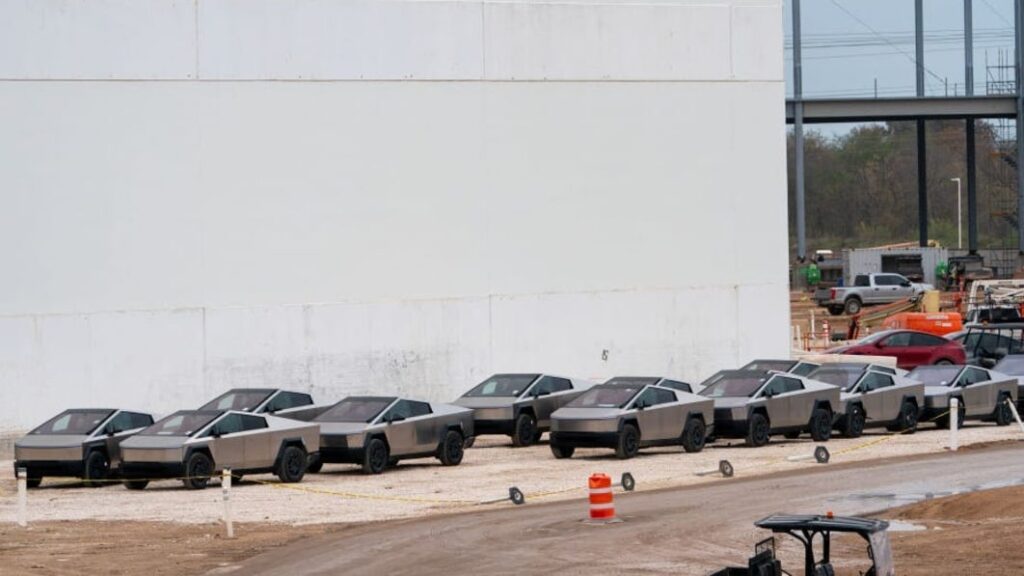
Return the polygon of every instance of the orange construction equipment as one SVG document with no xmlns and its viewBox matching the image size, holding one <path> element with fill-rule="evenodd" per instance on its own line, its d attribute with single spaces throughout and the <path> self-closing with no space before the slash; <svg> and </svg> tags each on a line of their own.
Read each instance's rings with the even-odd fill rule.
<svg viewBox="0 0 1024 576">
<path fill-rule="evenodd" d="M 610 522 L 615 520 L 615 511 L 613 499 L 612 481 L 610 477 L 602 473 L 594 473 L 589 478 L 589 489 L 590 521 L 595 522 Z"/>
<path fill-rule="evenodd" d="M 903 312 L 887 317 L 882 323 L 883 328 L 890 329 L 905 329 L 921 331 L 941 336 L 961 330 L 963 326 L 961 314 L 955 312 L 941 313 L 907 312 Z"/>
</svg>

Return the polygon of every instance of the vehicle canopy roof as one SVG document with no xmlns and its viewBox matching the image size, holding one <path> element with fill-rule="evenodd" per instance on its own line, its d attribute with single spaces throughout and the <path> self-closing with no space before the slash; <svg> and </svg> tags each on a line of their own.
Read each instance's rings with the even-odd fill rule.
<svg viewBox="0 0 1024 576">
<path fill-rule="evenodd" d="M 887 530 L 889 526 L 888 521 L 867 518 L 819 515 L 794 515 L 774 514 L 755 522 L 755 526 L 777 532 L 783 532 L 793 530 L 803 530 L 856 533 L 866 535 Z"/>
</svg>

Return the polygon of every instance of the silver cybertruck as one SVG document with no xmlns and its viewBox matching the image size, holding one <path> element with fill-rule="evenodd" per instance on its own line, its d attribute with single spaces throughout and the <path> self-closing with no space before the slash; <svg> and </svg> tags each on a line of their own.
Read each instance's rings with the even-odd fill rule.
<svg viewBox="0 0 1024 576">
<path fill-rule="evenodd" d="M 153 417 L 148 413 L 115 409 L 71 409 L 63 412 L 31 431 L 15 443 L 15 469 L 26 468 L 28 488 L 38 487 L 46 476 L 82 478 L 87 486 L 96 486 L 119 472 L 121 461 L 121 442 L 153 423 Z"/>
<path fill-rule="evenodd" d="M 353 396 L 344 399 L 331 407 L 313 421 L 320 426 L 320 462 L 325 463 L 345 463 L 360 464 L 364 473 L 379 474 L 402 459 L 436 457 L 444 465 L 449 466 L 461 464 L 466 441 L 474 435 L 473 411 L 459 406 L 440 403 L 431 403 L 395 397 Z"/>
<path fill-rule="evenodd" d="M 621 376 L 617 377 L 613 377 L 603 384 L 622 384 L 645 385 L 651 385 L 678 390 L 684 392 L 691 393 L 695 392 L 693 385 L 687 382 L 661 377 L 644 377 L 628 376 L 624 377 Z"/>
<path fill-rule="evenodd" d="M 1013 422 L 1012 410 L 1005 400 L 1016 403 L 1018 399 L 1018 379 L 989 369 L 968 365 L 933 365 L 916 367 L 906 377 L 925 383 L 925 404 L 921 418 L 934 421 L 939 428 L 948 427 L 950 422 L 950 398 L 958 397 L 958 425 L 967 419 L 993 421 L 1002 427 Z"/>
<path fill-rule="evenodd" d="M 226 391 L 197 409 L 201 411 L 215 411 L 234 410 L 256 414 L 271 414 L 282 417 L 305 421 L 311 420 L 329 406 L 314 404 L 311 394 L 276 388 L 237 388 Z"/>
<path fill-rule="evenodd" d="M 769 370 L 794 374 L 800 376 L 807 376 L 821 365 L 820 364 L 802 360 L 784 359 L 756 359 L 741 367 L 740 370 L 746 370 L 765 371 Z"/>
<path fill-rule="evenodd" d="M 514 446 L 528 446 L 539 441 L 544 431 L 550 429 L 550 415 L 593 385 L 591 381 L 541 374 L 496 374 L 479 384 L 457 399 L 453 404 L 473 409 L 475 421 L 474 427 L 476 435 L 509 435 Z"/>
<path fill-rule="evenodd" d="M 844 363 L 827 364 L 812 372 L 809 378 L 841 387 L 841 407 L 834 428 L 847 437 L 855 438 L 860 436 L 867 427 L 887 427 L 890 431 L 913 432 L 917 427 L 919 414 L 924 405 L 924 384 L 899 375 L 891 368 L 868 363 Z"/>
<path fill-rule="evenodd" d="M 552 414 L 551 451 L 556 458 L 570 458 L 577 447 L 605 447 L 614 449 L 618 458 L 633 458 L 643 446 L 682 445 L 686 452 L 700 452 L 703 448 L 709 431 L 713 425 L 714 401 L 700 396 L 643 382 L 630 382 L 625 377 L 622 382 L 611 382 L 595 386 Z"/>
<path fill-rule="evenodd" d="M 319 429 L 317 425 L 269 415 L 256 415 L 240 411 L 188 410 L 177 412 L 164 418 L 122 443 L 123 473 L 127 489 L 143 490 L 151 479 L 179 478 L 188 489 L 205 489 L 209 479 L 229 467 L 233 477 L 239 479 L 245 474 L 274 472 L 282 482 L 300 482 L 306 472 L 309 455 L 319 452 Z"/>
<path fill-rule="evenodd" d="M 809 432 L 815 441 L 826 441 L 830 438 L 835 415 L 841 404 L 839 387 L 792 374 L 768 371 L 736 370 L 721 373 L 719 379 L 702 390 L 699 394 L 714 400 L 714 437 L 743 438 L 748 446 L 764 446 L 769 442 L 771 434 L 782 434 L 788 438 L 797 438 L 802 432 Z"/>
</svg>

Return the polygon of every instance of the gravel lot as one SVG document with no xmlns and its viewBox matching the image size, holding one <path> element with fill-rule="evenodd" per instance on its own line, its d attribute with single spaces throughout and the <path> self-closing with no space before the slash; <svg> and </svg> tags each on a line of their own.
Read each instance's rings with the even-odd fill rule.
<svg viewBox="0 0 1024 576">
<path fill-rule="evenodd" d="M 555 461 L 546 445 L 514 449 L 501 437 L 485 437 L 467 452 L 462 465 L 446 469 L 431 459 L 407 461 L 379 476 L 365 476 L 353 465 L 327 465 L 321 474 L 307 475 L 301 484 L 281 485 L 271 474 L 248 477 L 231 492 L 236 520 L 243 522 L 268 522 L 294 524 L 359 522 L 423 516 L 469 508 L 481 500 L 504 496 L 510 486 L 518 486 L 532 502 L 583 497 L 587 475 L 600 471 L 616 477 L 627 471 L 634 475 L 638 491 L 716 481 L 718 476 L 697 477 L 695 471 L 715 467 L 720 459 L 728 459 L 741 477 L 816 465 L 810 462 L 788 462 L 785 457 L 812 453 L 815 444 L 810 440 L 785 441 L 776 436 L 768 447 L 754 449 L 718 442 L 699 454 L 684 454 L 680 448 L 649 449 L 633 460 L 620 461 L 608 450 L 580 450 L 572 460 Z M 221 491 L 215 485 L 203 491 L 186 490 L 176 481 L 155 482 L 143 492 L 129 491 L 117 484 L 101 488 L 85 488 L 69 479 L 47 479 L 40 489 L 29 491 L 29 520 L 122 520 L 203 523 L 219 521 L 222 510 Z M 917 434 L 891 436 L 879 431 L 854 440 L 837 438 L 827 444 L 835 463 L 944 451 L 949 433 L 925 424 Z M 961 432 L 961 446 L 1024 438 L 1019 428 L 970 423 Z M 14 522 L 16 513 L 16 492 L 11 461 L 0 461 L 0 523 Z M 509 506 L 507 502 L 491 506 Z"/>
</svg>

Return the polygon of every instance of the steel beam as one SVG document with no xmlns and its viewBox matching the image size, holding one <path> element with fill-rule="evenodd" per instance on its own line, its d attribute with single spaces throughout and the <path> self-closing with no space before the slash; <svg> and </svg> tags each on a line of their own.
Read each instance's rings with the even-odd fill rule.
<svg viewBox="0 0 1024 576">
<path fill-rule="evenodd" d="M 802 82 L 801 18 L 800 13 L 800 0 L 793 0 L 793 49 L 794 71 L 794 116 L 795 186 L 796 231 L 797 235 L 797 256 L 799 261 L 803 262 L 806 257 L 805 187 L 803 121 Z"/>
<path fill-rule="evenodd" d="M 1014 4 L 1015 40 L 1015 61 L 1016 67 L 1015 82 L 1017 106 L 1016 115 L 1016 153 L 1018 204 L 1017 216 L 1018 246 L 1019 254 L 1024 255 L 1024 177 L 1021 176 L 1021 172 L 1024 168 L 1024 91 L 1021 86 L 1022 82 L 1022 52 L 1024 52 L 1024 35 L 1021 30 L 1024 26 L 1024 12 L 1021 5 L 1023 0 L 1015 0 Z"/>
<path fill-rule="evenodd" d="M 889 121 L 910 121 L 920 119 L 962 119 L 970 117 L 979 118 L 1015 118 L 1017 111 L 1016 97 L 1009 95 L 1004 96 L 942 97 L 919 98 L 913 97 L 897 98 L 823 99 L 800 100 L 803 106 L 803 121 L 808 124 L 814 123 Z M 794 123 L 794 100 L 786 102 L 787 123 Z"/>
<path fill-rule="evenodd" d="M 976 254 L 978 247 L 978 224 L 977 201 L 975 128 L 975 119 L 967 119 L 965 128 L 966 140 L 967 199 L 968 237 L 968 248 L 970 254 Z"/>
</svg>

